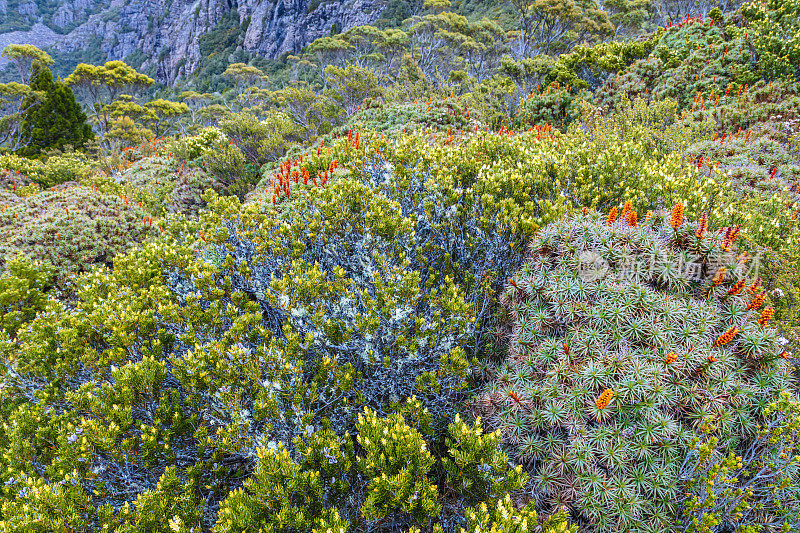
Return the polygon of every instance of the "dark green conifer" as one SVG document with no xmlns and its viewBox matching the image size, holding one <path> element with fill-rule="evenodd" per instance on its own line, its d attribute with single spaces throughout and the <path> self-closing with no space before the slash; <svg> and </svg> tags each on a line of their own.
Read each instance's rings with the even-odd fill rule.
<svg viewBox="0 0 800 533">
<path fill-rule="evenodd" d="M 20 155 L 37 155 L 47 149 L 63 149 L 66 144 L 78 149 L 94 136 L 91 127 L 86 121 L 87 117 L 75 99 L 72 89 L 62 81 L 55 81 L 49 68 L 37 61 L 31 67 L 30 88 L 44 94 L 42 102 L 29 110 L 22 121 L 21 128 L 25 135 L 30 137 L 30 143 L 19 151 Z"/>
</svg>

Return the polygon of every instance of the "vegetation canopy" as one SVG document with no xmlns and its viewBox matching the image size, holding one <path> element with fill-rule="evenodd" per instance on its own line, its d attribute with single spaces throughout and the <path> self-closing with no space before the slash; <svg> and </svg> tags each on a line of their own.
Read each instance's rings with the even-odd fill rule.
<svg viewBox="0 0 800 533">
<path fill-rule="evenodd" d="M 201 57 L 171 64 L 171 51 L 81 62 L 62 80 L 64 54 L 17 43 L 2 50 L 9 69 L 0 88 L 0 532 L 223 533 L 783 533 L 800 530 L 800 277 L 800 103 L 797 1 L 758 0 L 741 4 L 676 0 L 426 0 L 391 0 L 349 16 L 357 7 L 324 0 L 301 3 L 306 17 L 324 27 L 286 28 L 286 54 L 274 60 L 249 52 L 257 14 L 220 8 L 217 25 L 196 40 Z M 13 0 L 0 16 L 28 8 Z M 126 32 L 110 50 L 129 49 Z"/>
</svg>

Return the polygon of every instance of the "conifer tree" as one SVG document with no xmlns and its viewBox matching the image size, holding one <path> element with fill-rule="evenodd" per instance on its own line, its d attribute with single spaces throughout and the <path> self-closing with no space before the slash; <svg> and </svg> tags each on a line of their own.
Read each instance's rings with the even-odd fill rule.
<svg viewBox="0 0 800 533">
<path fill-rule="evenodd" d="M 30 138 L 30 143 L 18 152 L 22 155 L 36 155 L 49 148 L 61 149 L 68 144 L 74 147 L 81 147 L 94 136 L 91 127 L 86 121 L 87 117 L 75 99 L 72 89 L 62 81 L 54 81 L 50 68 L 39 62 L 34 62 L 31 69 L 30 90 L 40 92 L 45 96 L 40 104 L 28 108 L 20 127 Z"/>
</svg>

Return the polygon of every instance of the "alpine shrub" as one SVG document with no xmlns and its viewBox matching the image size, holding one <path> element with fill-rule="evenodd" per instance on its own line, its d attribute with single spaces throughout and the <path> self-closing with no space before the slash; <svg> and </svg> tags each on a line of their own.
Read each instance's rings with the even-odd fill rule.
<svg viewBox="0 0 800 533">
<path fill-rule="evenodd" d="M 499 428 L 514 457 L 530 467 L 538 500 L 567 505 L 600 531 L 665 531 L 678 516 L 677 500 L 684 489 L 679 483 L 680 463 L 709 417 L 719 426 L 715 434 L 724 453 L 746 449 L 757 435 L 770 401 L 781 391 L 795 392 L 792 368 L 776 338 L 759 280 L 747 279 L 746 258 L 735 255 L 738 226 L 711 232 L 705 214 L 695 223 L 686 221 L 681 203 L 670 213 L 650 213 L 640 218 L 627 202 L 621 211 L 615 206 L 606 216 L 589 210 L 545 227 L 530 243 L 531 256 L 521 271 L 510 279 L 502 300 L 506 313 L 509 354 L 476 402 L 493 427 Z"/>
<path fill-rule="evenodd" d="M 521 533 L 537 531 L 567 532 L 576 530 L 567 524 L 564 509 L 540 522 L 531 504 L 517 512 L 509 496 L 525 484 L 527 476 L 519 465 L 513 467 L 499 445 L 499 434 L 484 434 L 479 421 L 472 425 L 465 424 L 458 415 L 448 429 L 449 440 L 442 457 L 432 454 L 435 444 L 425 439 L 421 426 L 433 424 L 431 415 L 416 398 L 409 398 L 404 407 L 415 414 L 416 422 L 397 412 L 381 418 L 368 408 L 359 414 L 355 438 L 348 435 L 338 436 L 328 429 L 311 430 L 296 437 L 293 454 L 280 443 L 260 448 L 254 475 L 222 503 L 215 533 L 259 531 L 265 526 L 276 532 L 311 531 L 394 531 L 411 527 L 411 531 L 464 532 L 463 525 L 471 533 L 494 530 L 501 524 Z M 468 467 L 464 470 L 448 467 L 456 464 Z M 480 486 L 489 490 L 470 490 Z"/>
</svg>

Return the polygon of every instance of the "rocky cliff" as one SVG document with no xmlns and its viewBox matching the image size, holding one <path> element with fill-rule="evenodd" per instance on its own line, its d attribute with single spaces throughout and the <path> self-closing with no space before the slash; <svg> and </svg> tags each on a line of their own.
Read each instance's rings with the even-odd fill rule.
<svg viewBox="0 0 800 533">
<path fill-rule="evenodd" d="M 317 38 L 329 34 L 334 27 L 342 31 L 358 25 L 374 23 L 380 16 L 386 0 L 56 0 L 37 2 L 30 0 L 0 0 L 0 48 L 12 43 L 27 43 L 68 53 L 85 51 L 90 46 L 95 57 L 109 60 L 136 57 L 143 61 L 137 67 L 154 71 L 159 81 L 169 83 L 192 72 L 201 58 L 200 37 L 213 31 L 224 17 L 235 13 L 244 35 L 240 46 L 250 52 L 273 59 L 287 52 L 296 52 Z"/>
</svg>

